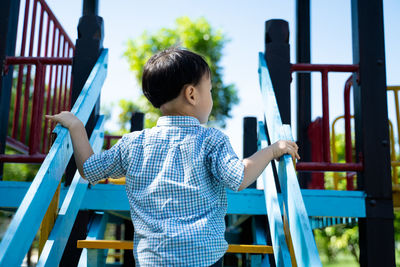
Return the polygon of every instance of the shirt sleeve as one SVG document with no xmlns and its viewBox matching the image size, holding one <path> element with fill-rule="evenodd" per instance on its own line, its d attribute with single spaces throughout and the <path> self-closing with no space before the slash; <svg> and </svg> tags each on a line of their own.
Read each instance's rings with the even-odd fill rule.
<svg viewBox="0 0 400 267">
<path fill-rule="evenodd" d="M 126 175 L 127 166 L 125 166 L 125 160 L 128 155 L 128 151 L 129 145 L 127 136 L 125 135 L 110 149 L 103 152 L 99 154 L 94 154 L 88 158 L 85 162 L 83 166 L 83 170 L 85 177 L 91 184 L 95 184 L 99 181 L 108 178 L 117 178 L 122 177 Z"/>
<path fill-rule="evenodd" d="M 240 160 L 234 151 L 227 136 L 218 130 L 212 137 L 211 135 L 212 141 L 211 142 L 212 144 L 211 149 L 208 155 L 209 165 L 210 163 L 210 169 L 215 178 L 225 185 L 224 186 L 234 191 L 238 190 L 243 180 L 244 174 L 244 166 L 242 160 Z"/>
</svg>

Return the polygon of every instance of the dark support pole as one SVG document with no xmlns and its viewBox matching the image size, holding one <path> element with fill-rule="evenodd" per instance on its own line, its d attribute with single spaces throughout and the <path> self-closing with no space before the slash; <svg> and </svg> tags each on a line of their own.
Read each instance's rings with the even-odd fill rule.
<svg viewBox="0 0 400 267">
<path fill-rule="evenodd" d="M 282 121 L 283 124 L 291 124 L 291 118 L 290 85 L 291 81 L 290 64 L 289 28 L 287 21 L 274 19 L 266 21 L 265 26 L 265 57 L 273 86 Z"/>
<path fill-rule="evenodd" d="M 311 121 L 311 79 L 309 73 L 297 73 L 297 142 L 299 146 L 299 154 L 303 162 L 311 162 L 311 145 L 308 136 L 307 131 Z M 296 63 L 310 63 L 311 58 L 310 47 L 310 0 L 296 0 Z M 311 175 L 309 173 L 299 172 L 299 181 L 301 188 L 307 188 L 308 184 L 311 179 Z"/>
<path fill-rule="evenodd" d="M 255 117 L 245 117 L 243 120 L 243 158 L 245 158 L 249 157 L 254 154 L 258 150 L 257 137 L 257 129 L 258 127 L 257 122 L 257 118 Z M 250 188 L 256 188 L 256 182 L 255 182 L 248 187 Z"/>
<path fill-rule="evenodd" d="M 124 220 L 124 227 L 125 225 L 124 234 L 124 240 L 133 240 L 134 230 L 133 226 L 132 221 L 128 220 Z M 121 266 L 128 267 L 134 267 L 135 265 L 135 263 L 132 250 L 124 250 L 123 261 L 123 265 Z"/>
<path fill-rule="evenodd" d="M 130 130 L 131 132 L 135 131 L 139 131 L 143 130 L 144 126 L 144 113 L 139 112 L 135 112 L 132 114 L 131 121 L 131 125 Z"/>
<path fill-rule="evenodd" d="M 98 15 L 99 4 L 98 0 L 84 0 L 83 3 L 83 10 L 82 12 L 83 16 L 94 15 Z"/>
<path fill-rule="evenodd" d="M 11 94 L 13 74 L 13 66 L 9 67 L 8 73 L 4 73 L 4 61 L 7 56 L 15 56 L 16 37 L 17 33 L 18 19 L 20 0 L 5 0 L 1 2 L 0 15 L 0 154 L 4 154 L 5 152 L 9 113 L 10 107 Z M 3 170 L 4 164 L 0 162 L 0 180 L 3 180 Z"/>
<path fill-rule="evenodd" d="M 381 0 L 371 1 L 352 0 L 352 24 L 353 46 L 353 64 L 359 64 L 359 73 L 353 82 L 354 90 L 354 99 L 356 142 L 356 147 L 358 159 L 363 161 L 364 172 L 358 173 L 358 188 L 366 192 L 366 218 L 360 218 L 359 223 L 360 260 L 361 266 L 395 266 L 393 214 L 391 170 L 389 139 L 387 101 L 383 12 L 383 4 Z"/>
<path fill-rule="evenodd" d="M 76 101 L 85 83 L 103 48 L 104 28 L 103 23 L 103 19 L 97 15 L 98 9 L 98 0 L 83 0 L 83 16 L 80 18 L 78 26 L 78 38 L 76 42 L 75 53 L 73 60 L 72 75 L 73 84 L 72 87 L 72 96 L 71 100 L 73 105 Z M 60 266 L 77 266 L 81 252 L 77 247 L 77 240 L 86 239 L 86 228 L 90 219 L 90 215 L 88 211 L 80 211 L 75 221 L 73 230 L 72 230 L 66 247 L 64 251 Z M 90 137 L 98 118 L 100 111 L 100 96 L 86 124 L 86 131 Z M 75 174 L 76 168 L 74 157 L 72 157 L 66 169 L 65 182 L 65 186 L 69 186 Z"/>
<path fill-rule="evenodd" d="M 98 6 L 97 1 L 91 0 L 85 0 L 83 6 L 87 8 L 85 12 L 90 15 L 84 15 L 80 18 L 78 26 L 78 38 L 76 42 L 75 54 L 73 59 L 72 78 L 73 82 L 72 89 L 72 105 L 75 103 L 85 83 L 103 48 L 104 28 L 102 18 L 93 13 L 96 9 L 89 10 L 89 7 L 94 7 Z M 99 98 L 91 115 L 86 125 L 88 136 L 90 136 L 99 115 L 100 109 L 100 98 Z M 74 158 L 72 158 L 67 167 L 66 172 L 65 185 L 69 185 L 71 183 L 76 171 L 76 167 Z"/>
<path fill-rule="evenodd" d="M 82 249 L 77 247 L 77 240 L 81 240 L 86 239 L 88 229 L 87 228 L 88 223 L 92 214 L 92 211 L 83 211 L 79 211 L 72 229 L 71 234 L 68 240 L 64 250 L 62 258 L 59 265 L 60 267 L 64 267 L 77 266 L 81 255 Z"/>
</svg>

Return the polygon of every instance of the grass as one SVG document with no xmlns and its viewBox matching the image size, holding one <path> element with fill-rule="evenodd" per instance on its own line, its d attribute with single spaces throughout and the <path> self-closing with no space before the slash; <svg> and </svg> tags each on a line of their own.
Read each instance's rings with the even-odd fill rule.
<svg viewBox="0 0 400 267">
<path fill-rule="evenodd" d="M 339 253 L 333 262 L 329 262 L 326 256 L 322 254 L 320 254 L 321 259 L 323 267 L 356 267 L 360 266 L 358 262 L 355 260 L 353 256 L 346 253 Z"/>
</svg>

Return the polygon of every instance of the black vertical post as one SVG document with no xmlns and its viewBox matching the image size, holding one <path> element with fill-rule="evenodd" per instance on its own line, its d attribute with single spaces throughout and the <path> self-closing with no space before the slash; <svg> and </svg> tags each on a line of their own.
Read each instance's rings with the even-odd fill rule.
<svg viewBox="0 0 400 267">
<path fill-rule="evenodd" d="M 15 55 L 16 38 L 17 32 L 18 20 L 20 1 L 18 0 L 5 0 L 1 2 L 0 15 L 0 155 L 5 153 L 6 141 L 8 126 L 8 122 L 10 106 L 13 75 L 13 67 L 9 66 L 8 73 L 4 73 L 5 69 L 4 62 L 6 57 Z M 3 180 L 3 163 L 0 163 L 0 180 Z"/>
<path fill-rule="evenodd" d="M 245 117 L 243 120 L 243 158 L 245 158 L 249 157 L 254 154 L 258 150 L 257 131 L 257 118 L 255 117 Z M 256 188 L 256 182 L 255 182 L 248 187 L 250 188 Z"/>
<path fill-rule="evenodd" d="M 132 221 L 128 220 L 124 220 L 124 240 L 133 240 L 134 230 L 133 226 Z M 132 250 L 124 250 L 123 258 L 123 262 L 122 266 L 127 267 L 134 267 L 135 265 L 135 263 Z"/>
<path fill-rule="evenodd" d="M 71 96 L 72 106 L 75 103 L 103 48 L 104 29 L 103 24 L 103 19 L 97 15 L 98 5 L 98 1 L 94 0 L 83 0 L 83 16 L 80 18 L 78 26 L 78 38 L 76 42 L 75 53 L 73 60 L 72 73 L 72 78 L 73 82 L 72 87 L 72 98 Z M 93 130 L 99 115 L 100 109 L 100 97 L 99 97 L 86 125 L 86 130 L 89 136 Z M 76 171 L 76 167 L 74 158 L 71 158 L 66 170 L 65 186 L 71 183 Z"/>
<path fill-rule="evenodd" d="M 72 74 L 72 95 L 71 100 L 73 106 L 76 101 L 103 48 L 104 29 L 103 24 L 103 19 L 98 16 L 98 0 L 83 0 L 83 16 L 80 18 L 78 26 L 78 37 L 75 48 L 75 54 L 73 59 Z M 85 239 L 87 234 L 87 228 L 90 218 L 89 211 L 80 211 L 76 219 L 61 260 L 60 266 L 77 266 L 79 259 L 82 250 L 77 248 L 77 240 Z M 99 97 L 86 125 L 86 130 L 89 137 L 94 128 L 98 118 L 100 110 L 100 97 Z M 75 163 L 74 157 L 72 157 L 66 169 L 65 180 L 66 187 L 71 183 L 77 169 Z"/>
<path fill-rule="evenodd" d="M 297 73 L 297 142 L 299 146 L 299 153 L 302 161 L 308 162 L 311 161 L 311 145 L 308 136 L 307 131 L 311 121 L 311 82 L 310 73 Z M 296 63 L 310 63 L 310 59 L 311 55 L 310 50 L 310 0 L 296 0 Z M 311 175 L 309 173 L 299 172 L 299 181 L 301 188 L 307 188 L 308 184 L 311 179 Z"/>
<path fill-rule="evenodd" d="M 143 130 L 144 126 L 144 113 L 139 112 L 135 112 L 132 114 L 131 121 L 130 119 L 131 125 L 130 130 L 131 132 L 135 131 L 139 131 Z"/>
<path fill-rule="evenodd" d="M 358 188 L 366 192 L 366 218 L 360 218 L 359 223 L 360 260 L 361 266 L 395 266 L 393 214 L 391 170 L 388 123 L 385 60 L 383 9 L 382 1 L 369 1 L 351 0 L 353 47 L 353 64 L 359 64 L 359 74 L 353 82 L 356 138 L 356 149 L 358 157 L 363 162 L 364 170 L 358 174 Z"/>
<path fill-rule="evenodd" d="M 265 22 L 265 58 L 271 78 L 272 83 L 274 90 L 282 121 L 283 124 L 291 124 L 290 87 L 291 80 L 290 65 L 289 27 L 287 21 L 275 19 L 273 20 L 269 20 Z"/>
</svg>

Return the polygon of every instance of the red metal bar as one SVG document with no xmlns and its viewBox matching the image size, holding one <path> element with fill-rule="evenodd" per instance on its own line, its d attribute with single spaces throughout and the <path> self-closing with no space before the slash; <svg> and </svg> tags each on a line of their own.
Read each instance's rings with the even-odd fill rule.
<svg viewBox="0 0 400 267">
<path fill-rule="evenodd" d="M 51 53 L 51 57 L 54 57 L 55 51 L 56 32 L 56 26 L 53 21 L 53 27 L 52 44 Z M 51 73 L 50 77 L 50 81 L 49 86 L 50 86 L 49 90 L 51 90 L 53 89 L 52 85 L 53 77 L 53 71 L 55 67 L 56 66 L 52 66 L 51 69 L 50 73 Z M 54 101 L 52 101 L 52 109 L 51 107 L 52 113 L 50 114 L 54 115 L 55 113 L 55 108 L 54 110 L 55 104 L 54 106 Z M 51 129 L 53 129 L 55 124 L 52 120 L 51 125 Z M 52 100 L 54 99 L 54 92 L 52 95 L 53 99 Z M 54 77 L 54 80 L 56 80 L 56 77 Z"/>
<path fill-rule="evenodd" d="M 61 70 L 60 79 L 59 88 L 58 105 L 58 112 L 59 112 L 63 111 L 61 109 L 62 99 L 63 87 L 64 69 L 65 66 L 61 66 Z M 62 42 L 63 45 L 62 50 L 62 56 L 65 57 L 65 42 Z M 61 42 L 61 37 L 60 35 L 59 41 Z"/>
<path fill-rule="evenodd" d="M 29 112 L 29 96 L 30 92 L 31 74 L 31 66 L 28 65 L 25 86 L 25 93 L 24 97 L 23 116 L 22 123 L 20 140 L 25 143 L 26 136 L 27 120 L 27 116 Z M 34 40 L 35 34 L 36 17 L 37 7 L 37 3 L 35 0 L 34 3 L 32 13 L 31 27 L 30 34 L 29 50 L 28 54 L 30 58 L 31 57 L 33 53 Z M 34 84 L 34 92 L 36 91 L 36 87 Z"/>
<path fill-rule="evenodd" d="M 14 102 L 14 110 L 12 128 L 12 132 L 11 136 L 15 139 L 17 139 L 17 129 L 19 129 L 20 106 L 20 105 L 22 93 L 22 87 L 23 71 L 24 65 L 19 65 L 18 70 L 18 77 L 16 91 L 16 96 Z"/>
<path fill-rule="evenodd" d="M 42 149 L 42 153 L 48 152 L 47 151 L 48 135 L 50 134 L 49 132 L 48 125 L 48 121 L 46 118 L 44 121 L 44 131 L 45 133 L 43 138 Z M 47 115 L 49 114 L 50 106 L 50 91 L 49 84 L 47 84 L 47 91 L 46 88 L 46 84 L 45 82 L 44 87 L 45 91 L 47 92 L 46 97 L 46 103 L 45 114 Z M 46 74 L 47 67 L 48 66 L 44 66 L 44 71 Z"/>
<path fill-rule="evenodd" d="M 44 0 L 35 0 L 37 1 L 41 4 L 43 8 L 47 13 L 47 14 L 57 28 L 64 37 L 70 44 L 73 48 L 74 50 L 74 44 L 71 40 L 62 26 L 55 16 L 52 11 Z"/>
<path fill-rule="evenodd" d="M 50 133 L 48 129 L 48 120 L 44 120 L 44 131 L 45 129 L 44 139 L 42 145 L 42 153 L 48 152 L 47 151 L 48 137 Z M 44 56 L 47 57 L 48 55 L 49 38 L 50 30 L 50 19 L 48 16 L 47 18 L 46 36 L 45 47 Z M 46 91 L 46 84 L 47 86 L 47 92 L 46 97 L 47 97 L 45 114 L 49 114 L 50 108 L 50 101 L 51 97 L 50 90 L 50 84 L 48 81 L 44 83 L 45 89 Z M 51 71 L 52 67 L 50 67 L 50 71 L 49 80 L 51 79 Z M 44 70 L 45 74 L 47 70 L 47 66 L 46 65 Z"/>
<path fill-rule="evenodd" d="M 36 65 L 40 64 L 45 65 L 72 65 L 72 58 L 52 57 L 7 57 L 5 63 L 6 65 L 27 64 Z"/>
<path fill-rule="evenodd" d="M 57 65 L 56 68 L 55 83 L 53 100 L 54 110 L 55 112 L 55 109 L 58 103 L 57 97 L 58 95 L 58 89 L 59 91 L 58 84 L 59 84 L 58 82 L 60 78 L 59 75 L 59 65 Z M 57 50 L 57 57 L 61 56 L 60 55 L 60 47 L 61 35 L 60 31 L 58 31 L 58 35 Z M 59 109 L 57 109 L 57 113 L 59 113 Z"/>
<path fill-rule="evenodd" d="M 317 118 L 314 122 L 310 123 L 310 124 L 307 130 L 308 135 L 311 145 L 311 162 L 323 162 L 324 160 L 323 138 L 322 129 L 323 123 L 321 118 Z M 308 185 L 308 189 L 325 189 L 324 178 L 324 173 L 315 172 L 311 174 L 311 181 Z"/>
<path fill-rule="evenodd" d="M 40 64 L 38 67 L 39 72 L 38 73 L 40 76 L 39 91 L 38 96 L 39 94 L 39 102 L 37 107 L 38 111 L 38 115 L 37 120 L 38 120 L 37 127 L 36 131 L 37 131 L 39 137 L 37 141 L 36 148 L 37 152 L 40 152 L 40 145 L 41 141 L 43 143 L 44 136 L 46 131 L 45 132 L 45 128 L 43 128 L 43 123 L 42 123 L 44 119 L 43 115 L 43 111 L 45 90 L 45 86 L 44 82 L 45 76 L 45 66 L 44 66 Z"/>
<path fill-rule="evenodd" d="M 46 37 L 45 46 L 44 57 L 47 57 L 48 55 L 48 47 L 49 43 L 50 27 L 50 19 L 47 15 L 47 20 L 46 33 Z M 43 5 L 42 8 L 43 10 Z"/>
<path fill-rule="evenodd" d="M 43 99 L 41 92 L 42 90 L 40 89 L 41 85 L 42 75 L 42 65 L 38 65 L 36 69 L 35 86 L 33 98 L 32 108 L 31 123 L 29 141 L 29 154 L 32 155 L 39 151 L 40 134 L 41 132 L 40 128 L 41 124 L 40 113 L 40 106 Z"/>
<path fill-rule="evenodd" d="M 19 163 L 42 163 L 44 160 L 46 156 L 47 155 L 42 154 L 26 155 L 16 155 L 18 154 L 11 155 L 7 155 L 4 154 L 0 155 L 0 162 Z"/>
<path fill-rule="evenodd" d="M 67 86 L 68 80 L 68 73 L 69 67 L 67 66 L 65 71 L 64 84 L 64 93 L 62 106 L 62 110 L 66 110 L 67 102 L 67 98 L 68 84 Z M 68 56 L 69 52 L 69 44 L 66 42 L 64 42 L 64 46 L 66 47 L 66 51 L 67 55 L 65 56 Z M 63 67 L 64 69 L 64 66 Z"/>
<path fill-rule="evenodd" d="M 345 113 L 344 111 L 345 123 L 345 157 L 346 163 L 350 163 L 353 161 L 352 158 L 352 152 L 351 131 L 351 124 L 350 103 L 350 88 L 351 90 L 353 76 L 351 75 L 347 80 L 345 84 L 344 97 Z M 346 173 L 347 186 L 347 190 L 354 190 L 354 175 L 350 173 Z"/>
<path fill-rule="evenodd" d="M 337 163 L 315 162 L 301 162 L 296 164 L 296 170 L 299 171 L 321 171 L 325 172 L 330 171 L 340 172 L 347 171 L 354 171 L 359 172 L 363 171 L 363 167 L 361 163 Z"/>
<path fill-rule="evenodd" d="M 37 52 L 37 56 L 40 57 L 41 53 L 42 37 L 43 20 L 44 11 L 42 7 L 40 9 L 40 15 L 39 30 L 38 43 Z"/>
<path fill-rule="evenodd" d="M 29 147 L 22 143 L 12 138 L 7 136 L 6 141 L 8 146 L 16 150 L 21 153 L 28 154 L 29 150 Z"/>
<path fill-rule="evenodd" d="M 31 65 L 28 65 L 27 68 L 27 72 L 25 80 L 25 84 L 24 101 L 22 115 L 22 122 L 20 136 L 20 141 L 24 143 L 26 142 L 25 139 L 26 135 L 27 121 L 27 116 L 29 112 L 29 96 L 30 92 L 31 74 Z"/>
<path fill-rule="evenodd" d="M 312 64 L 301 63 L 297 64 L 291 64 L 291 72 L 308 72 L 317 71 L 321 72 L 325 71 L 332 72 L 357 72 L 359 68 L 360 67 L 356 64 Z"/>
<path fill-rule="evenodd" d="M 329 115 L 329 105 L 328 76 L 328 72 L 329 71 L 325 70 L 321 72 L 322 78 L 322 89 L 323 121 L 323 133 L 322 140 L 323 138 L 324 156 L 324 161 L 327 162 L 331 162 L 330 147 L 330 136 Z"/>
<path fill-rule="evenodd" d="M 70 78 L 69 81 L 69 88 L 70 88 L 69 92 L 68 109 L 69 110 L 71 110 L 72 106 L 72 88 L 73 80 L 72 71 L 72 67 L 69 67 Z M 74 53 L 74 50 L 72 50 L 72 57 Z"/>
</svg>

